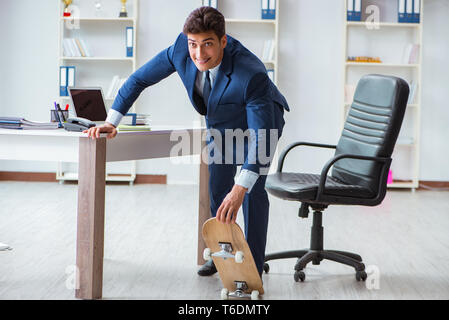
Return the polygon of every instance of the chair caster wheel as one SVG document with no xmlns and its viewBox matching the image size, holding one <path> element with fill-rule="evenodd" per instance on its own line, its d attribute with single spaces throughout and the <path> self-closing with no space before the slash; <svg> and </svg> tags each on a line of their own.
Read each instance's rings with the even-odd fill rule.
<svg viewBox="0 0 449 320">
<path fill-rule="evenodd" d="M 367 273 L 364 271 L 357 271 L 356 274 L 356 280 L 359 281 L 366 281 L 367 277 Z"/>
<path fill-rule="evenodd" d="M 263 268 L 263 269 L 265 273 L 269 273 L 270 269 L 269 265 L 267 264 L 269 263 L 264 263 Z"/>
<path fill-rule="evenodd" d="M 294 278 L 295 282 L 300 282 L 298 281 L 304 282 L 305 278 L 305 273 L 302 271 L 296 271 L 294 275 Z"/>
</svg>

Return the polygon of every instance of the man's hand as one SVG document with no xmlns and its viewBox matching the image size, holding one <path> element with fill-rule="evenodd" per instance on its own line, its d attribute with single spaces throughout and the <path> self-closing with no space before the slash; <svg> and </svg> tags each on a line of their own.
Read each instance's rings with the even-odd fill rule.
<svg viewBox="0 0 449 320">
<path fill-rule="evenodd" d="M 244 199 L 245 194 L 248 189 L 236 184 L 233 186 L 232 191 L 227 194 L 222 203 L 217 211 L 216 218 L 220 222 L 229 224 L 231 223 L 235 223 L 237 216 L 238 211 L 242 204 Z"/>
<path fill-rule="evenodd" d="M 117 129 L 111 124 L 107 122 L 103 125 L 91 128 L 87 130 L 83 131 L 83 133 L 87 133 L 89 138 L 95 139 L 100 137 L 100 133 L 108 133 L 107 138 L 107 139 L 111 139 L 115 137 L 117 134 Z"/>
</svg>

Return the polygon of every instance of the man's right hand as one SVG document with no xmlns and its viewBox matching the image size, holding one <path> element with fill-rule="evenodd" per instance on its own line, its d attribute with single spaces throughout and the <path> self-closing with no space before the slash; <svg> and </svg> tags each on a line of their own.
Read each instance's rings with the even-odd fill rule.
<svg viewBox="0 0 449 320">
<path fill-rule="evenodd" d="M 117 128 L 108 122 L 103 125 L 91 128 L 87 130 L 83 131 L 83 133 L 87 133 L 89 138 L 96 139 L 96 138 L 100 138 L 100 133 L 108 133 L 107 138 L 107 139 L 111 139 L 115 137 L 117 134 Z"/>
</svg>

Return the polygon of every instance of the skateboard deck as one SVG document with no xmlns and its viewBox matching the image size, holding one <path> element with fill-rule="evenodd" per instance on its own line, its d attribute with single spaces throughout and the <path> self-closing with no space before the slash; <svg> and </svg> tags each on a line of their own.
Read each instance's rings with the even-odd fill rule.
<svg viewBox="0 0 449 320">
<path fill-rule="evenodd" d="M 250 294 L 256 289 L 261 296 L 264 292 L 263 285 L 249 247 L 242 231 L 238 224 L 225 224 L 218 221 L 214 218 L 210 218 L 203 225 L 202 234 L 208 248 L 205 250 L 210 250 L 212 258 L 222 281 L 223 285 L 229 292 L 238 290 L 237 283 L 246 283 L 243 289 L 244 293 Z M 239 263 L 235 261 L 240 260 L 243 253 L 243 262 Z M 235 254 L 240 255 L 236 260 Z"/>
</svg>

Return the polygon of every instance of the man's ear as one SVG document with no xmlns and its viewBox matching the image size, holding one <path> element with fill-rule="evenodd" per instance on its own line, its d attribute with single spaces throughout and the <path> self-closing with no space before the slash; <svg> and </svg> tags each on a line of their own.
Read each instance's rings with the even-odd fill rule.
<svg viewBox="0 0 449 320">
<path fill-rule="evenodd" d="M 227 38 L 226 33 L 221 39 L 220 41 L 223 48 L 225 48 L 227 44 Z"/>
</svg>

